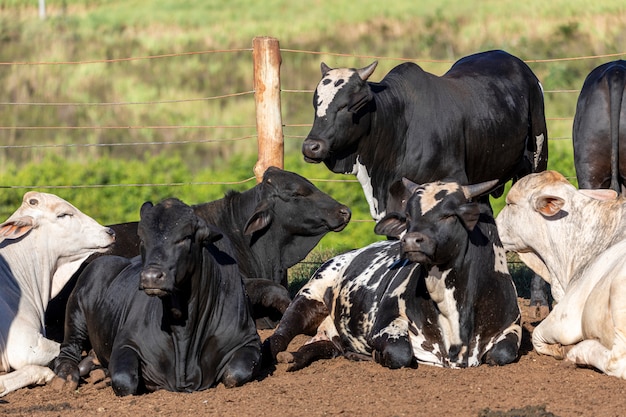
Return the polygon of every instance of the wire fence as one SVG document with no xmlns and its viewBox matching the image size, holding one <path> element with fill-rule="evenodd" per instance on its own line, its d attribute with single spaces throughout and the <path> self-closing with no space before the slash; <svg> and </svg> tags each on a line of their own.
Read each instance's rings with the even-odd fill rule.
<svg viewBox="0 0 626 417">
<path fill-rule="evenodd" d="M 44 126 L 20 125 L 16 124 L 0 126 L 0 135 L 8 138 L 18 132 L 22 136 L 34 135 L 23 144 L 8 139 L 0 143 L 0 150 L 39 150 L 43 151 L 55 149 L 105 149 L 132 147 L 149 147 L 155 149 L 182 146 L 190 144 L 206 144 L 213 143 L 223 145 L 251 141 L 257 138 L 255 123 L 237 124 L 177 124 L 157 125 L 153 124 L 121 125 L 101 125 L 97 124 L 79 125 L 56 124 L 52 123 Z M 187 103 L 221 102 L 232 99 L 239 99 L 254 102 L 255 90 L 251 89 L 204 97 L 191 97 L 179 99 L 97 102 L 76 102 L 48 101 L 28 102 L 6 99 L 0 102 L 0 106 L 10 110 L 18 107 L 31 109 L 51 107 L 58 108 L 70 107 L 75 108 L 108 107 L 122 111 L 127 106 L 152 106 L 156 105 L 177 106 Z M 44 141 L 36 142 L 42 132 L 67 131 L 114 131 L 114 130 L 137 131 L 192 131 L 199 132 L 212 131 L 216 132 L 216 137 L 206 138 L 198 135 L 192 139 L 167 140 L 82 142 L 52 143 Z M 12 71 L 35 67 L 42 71 L 64 66 L 87 66 L 97 64 L 104 64 L 108 65 L 138 61 L 155 60 L 180 59 L 190 56 L 214 54 L 252 54 L 252 48 L 200 51 L 124 58 L 67 62 L 0 62 L 0 70 L 8 68 Z M 427 63 L 449 67 L 454 61 L 423 58 L 415 58 L 361 55 L 280 48 L 283 59 L 282 66 L 287 67 L 299 56 L 324 56 L 385 61 L 412 61 L 421 65 Z M 626 57 L 626 52 L 612 54 L 525 60 L 530 65 L 549 65 L 575 61 L 590 61 L 597 62 Z M 302 140 L 312 124 L 303 122 L 288 113 L 283 113 L 283 129 L 288 132 L 283 137 L 288 140 Z M 295 100 L 309 104 L 315 85 L 303 90 L 281 82 L 280 90 L 282 97 L 293 96 Z M 176 183 L 162 184 L 138 183 L 128 184 L 56 185 L 49 188 L 71 187 L 76 188 L 166 186 L 180 185 Z M 545 96 L 556 95 L 567 96 L 568 102 L 575 103 L 580 89 L 564 89 L 557 85 L 544 85 Z M 574 115 L 573 113 L 558 116 L 550 115 L 546 117 L 549 132 L 552 123 L 572 123 Z M 238 184 L 252 180 L 254 178 L 235 178 L 227 182 L 215 182 L 215 184 Z M 571 135 L 550 136 L 550 141 L 571 140 Z M 35 188 L 25 184 L 4 185 L 5 188 Z M 343 180 L 312 179 L 312 181 L 344 181 L 356 182 L 356 180 Z M 227 131 L 246 132 L 242 134 L 231 133 L 222 137 L 217 136 Z M 250 62 L 250 78 L 252 78 L 253 66 Z M 574 109 L 576 105 L 570 104 L 567 108 Z"/>
</svg>

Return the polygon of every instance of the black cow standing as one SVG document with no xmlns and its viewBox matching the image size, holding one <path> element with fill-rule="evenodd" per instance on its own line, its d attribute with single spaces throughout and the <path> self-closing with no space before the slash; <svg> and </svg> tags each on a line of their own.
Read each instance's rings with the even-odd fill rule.
<svg viewBox="0 0 626 417">
<path fill-rule="evenodd" d="M 88 341 L 101 363 L 109 369 L 113 390 L 120 396 L 161 389 L 187 392 L 207 389 L 221 382 L 228 387 L 238 386 L 252 379 L 260 363 L 260 340 L 252 317 L 234 252 L 227 238 L 195 214 L 192 208 L 175 199 L 168 199 L 155 206 L 148 202 L 142 206 L 138 232 L 141 239 L 141 256 L 130 259 L 114 256 L 102 256 L 91 262 L 80 276 L 68 302 L 65 335 L 59 356 L 55 361 L 55 374 L 75 387 L 78 383 L 81 353 Z"/>
<path fill-rule="evenodd" d="M 626 189 L 626 60 L 617 60 L 600 65 L 590 72 L 586 78 L 579 96 L 573 126 L 574 161 L 579 187 L 584 189 L 603 188 L 610 188 L 623 195 Z"/>
<path fill-rule="evenodd" d="M 520 315 L 515 287 L 507 268 L 505 252 L 500 242 L 490 207 L 471 200 L 493 188 L 498 180 L 471 186 L 461 186 L 455 182 L 437 182 L 421 186 L 405 180 L 411 194 L 407 209 L 407 219 L 397 213 L 390 213 L 377 224 L 376 233 L 398 237 L 406 232 L 401 240 L 377 242 L 364 248 L 340 255 L 323 264 L 297 295 L 283 316 L 275 332 L 264 342 L 264 355 L 291 363 L 290 370 L 300 369 L 316 359 L 342 355 L 356 359 L 372 358 L 382 365 L 392 368 L 415 366 L 420 363 L 459 368 L 484 364 L 503 365 L 516 360 L 521 338 Z M 293 353 L 284 353 L 291 339 L 302 333 L 316 337 Z"/>
<path fill-rule="evenodd" d="M 441 77 L 424 71 L 415 63 L 404 63 L 395 67 L 378 83 L 367 81 L 376 68 L 376 62 L 360 69 L 330 68 L 322 62 L 322 77 L 313 96 L 315 116 L 312 128 L 302 146 L 303 157 L 309 162 L 323 162 L 332 172 L 356 175 L 363 188 L 373 218 L 378 221 L 386 214 L 391 185 L 405 177 L 419 184 L 450 178 L 467 185 L 499 178 L 500 184 L 491 194 L 497 197 L 502 194 L 504 183 L 547 168 L 548 147 L 542 87 L 531 69 L 521 60 L 503 51 L 489 51 L 464 57 L 458 61 Z M 534 293 L 531 298 L 532 304 L 547 304 L 547 288 Z M 537 276 L 534 280 L 542 289 L 543 283 Z"/>
<path fill-rule="evenodd" d="M 230 192 L 222 199 L 192 206 L 196 214 L 210 224 L 217 225 L 234 245 L 238 265 L 245 278 L 246 288 L 253 306 L 253 316 L 260 328 L 274 327 L 291 300 L 287 280 L 289 268 L 304 259 L 326 234 L 331 231 L 340 232 L 348 224 L 351 214 L 349 208 L 322 192 L 309 181 L 300 175 L 271 166 L 265 172 L 262 182 L 243 192 Z M 116 233 L 117 244 L 109 254 L 130 257 L 139 255 L 139 239 L 137 235 L 137 222 L 110 225 Z M 46 320 L 52 333 L 54 323 L 62 323 L 65 304 L 69 291 L 51 303 Z"/>
</svg>

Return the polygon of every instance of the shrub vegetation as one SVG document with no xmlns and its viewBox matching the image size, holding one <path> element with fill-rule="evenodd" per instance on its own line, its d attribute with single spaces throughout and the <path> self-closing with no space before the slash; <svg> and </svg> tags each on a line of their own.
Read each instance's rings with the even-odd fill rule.
<svg viewBox="0 0 626 417">
<path fill-rule="evenodd" d="M 428 71 L 442 75 L 454 61 L 468 54 L 495 48 L 504 49 L 527 61 L 544 85 L 550 142 L 549 168 L 558 170 L 575 181 L 571 145 L 571 125 L 578 93 L 587 74 L 602 62 L 625 57 L 626 13 L 621 0 L 591 3 L 581 0 L 473 2 L 446 0 L 435 2 L 398 0 L 384 8 L 375 0 L 298 2 L 273 0 L 260 3 L 249 0 L 164 0 L 157 2 L 142 0 L 66 0 L 48 3 L 46 19 L 40 20 L 34 0 L 0 0 L 0 146 L 1 185 L 0 218 L 5 218 L 14 211 L 26 189 L 34 188 L 59 194 L 105 225 L 137 219 L 142 201 L 176 196 L 191 204 L 221 197 L 226 189 L 244 190 L 251 187 L 256 151 L 251 45 L 253 37 L 266 35 L 278 38 L 282 49 L 281 83 L 285 144 L 285 168 L 313 179 L 317 186 L 352 208 L 354 220 L 344 232 L 328 234 L 318 249 L 327 255 L 377 241 L 360 186 L 355 182 L 340 183 L 325 181 L 355 178 L 332 174 L 322 165 L 306 165 L 300 155 L 300 144 L 312 120 L 311 93 L 320 77 L 319 65 L 361 67 L 378 58 L 379 65 L 371 80 L 377 81 L 402 60 L 413 60 Z M 493 201 L 496 214 L 503 203 L 503 198 Z M 561 58 L 599 56 L 599 58 L 555 60 Z"/>
</svg>

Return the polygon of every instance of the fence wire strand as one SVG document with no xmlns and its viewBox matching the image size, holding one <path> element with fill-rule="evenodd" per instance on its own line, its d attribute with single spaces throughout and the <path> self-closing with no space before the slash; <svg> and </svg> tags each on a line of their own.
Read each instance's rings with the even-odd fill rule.
<svg viewBox="0 0 626 417">
<path fill-rule="evenodd" d="M 196 55 L 224 53 L 251 53 L 253 48 L 228 49 L 174 53 L 158 55 L 82 61 L 34 62 L 0 62 L 0 66 L 44 66 L 110 64 L 133 61 L 175 58 Z M 208 97 L 145 101 L 119 102 L 92 102 L 82 103 L 54 102 L 0 102 L 0 106 L 120 106 L 172 104 L 218 100 L 254 95 L 255 91 L 251 90 Z M 112 143 L 89 143 L 10 145 L 1 145 L 0 149 L 20 149 L 100 147 L 179 145 L 201 143 L 218 143 L 242 141 L 257 137 L 256 134 L 227 139 L 198 139 L 194 140 Z M 22 130 L 29 131 L 66 129 L 71 130 L 83 129 L 88 130 L 123 129 L 133 130 L 144 129 L 197 129 L 256 129 L 257 125 L 171 125 L 169 126 L 0 126 L 0 131 L 12 130 L 10 131 Z M 231 185 L 245 183 L 255 179 L 252 177 L 244 180 L 229 182 L 198 182 L 155 184 L 139 184 L 61 185 L 37 186 L 22 185 L 0 186 L 0 188 L 49 188 L 53 189 L 66 188 L 142 187 L 180 186 L 189 185 Z M 320 55 L 383 60 L 451 64 L 455 61 L 414 57 L 393 57 L 373 55 L 354 54 L 281 48 L 280 53 Z M 525 62 L 538 64 L 598 59 L 607 59 L 626 56 L 626 52 L 609 54 L 543 59 L 526 59 Z M 543 92 L 549 94 L 578 94 L 581 90 L 571 89 L 550 89 Z M 313 94 L 313 89 L 286 89 L 281 89 L 281 93 L 294 94 Z M 312 179 L 313 182 L 335 182 L 354 183 L 358 180 L 334 179 Z M 297 128 L 311 128 L 311 123 L 285 123 L 282 127 Z M 565 117 L 546 117 L 546 121 L 573 121 L 573 116 Z M 303 135 L 284 135 L 289 139 L 304 139 Z M 571 137 L 556 137 L 549 140 L 571 140 Z"/>
</svg>

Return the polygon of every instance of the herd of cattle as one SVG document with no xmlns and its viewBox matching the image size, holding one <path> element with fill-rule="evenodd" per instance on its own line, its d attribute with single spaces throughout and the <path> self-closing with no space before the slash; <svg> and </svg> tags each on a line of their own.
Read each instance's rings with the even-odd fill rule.
<svg viewBox="0 0 626 417">
<path fill-rule="evenodd" d="M 589 74 L 580 93 L 573 128 L 574 160 L 580 190 L 558 173 L 547 170 L 548 142 L 541 83 L 525 63 L 504 51 L 489 51 L 462 58 L 443 76 L 435 76 L 408 62 L 397 66 L 378 83 L 368 81 L 377 63 L 358 69 L 321 67 L 322 77 L 314 93 L 315 122 L 301 149 L 306 161 L 325 164 L 332 172 L 357 175 L 376 223 L 374 231 L 388 239 L 338 255 L 322 264 L 292 300 L 288 292 L 287 269 L 304 259 L 326 233 L 342 231 L 351 219 L 350 209 L 316 188 L 310 181 L 293 172 L 269 167 L 260 183 L 246 192 L 230 192 L 220 200 L 189 206 L 176 198 L 142 204 L 139 222 L 103 226 L 56 195 L 28 191 L 21 205 L 0 228 L 0 396 L 29 385 L 52 382 L 58 387 L 75 388 L 97 361 L 107 370 L 115 394 L 128 395 L 161 389 L 190 392 L 222 384 L 231 388 L 270 373 L 277 362 L 288 362 L 291 371 L 303 368 L 315 360 L 340 356 L 356 360 L 373 360 L 388 368 L 417 367 L 419 363 L 459 369 L 482 364 L 503 365 L 517 361 L 522 332 L 516 289 L 507 267 L 506 251 L 514 251 L 549 287 L 556 305 L 532 333 L 535 351 L 596 368 L 607 374 L 626 379 L 626 216 L 626 144 L 626 61 L 604 63 Z M 506 197 L 506 206 L 494 220 L 488 195 L 500 196 L 508 180 L 514 183 Z M 313 337 L 297 351 L 286 352 L 289 342 L 300 333 Z M 62 323 L 59 341 L 45 337 L 53 323 Z M 257 329 L 266 327 L 276 329 L 262 344 Z M 55 300 L 60 308 L 46 309 Z"/>
</svg>

